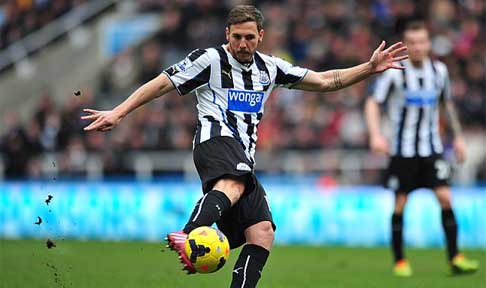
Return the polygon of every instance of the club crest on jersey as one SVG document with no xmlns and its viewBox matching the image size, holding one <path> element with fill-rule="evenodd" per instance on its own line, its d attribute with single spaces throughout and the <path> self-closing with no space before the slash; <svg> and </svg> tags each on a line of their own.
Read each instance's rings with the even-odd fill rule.
<svg viewBox="0 0 486 288">
<path fill-rule="evenodd" d="M 248 112 L 255 113 L 260 111 L 262 104 L 264 96 L 264 92 L 259 92 L 242 90 L 228 89 L 228 109 L 232 111 Z"/>
<path fill-rule="evenodd" d="M 260 84 L 265 85 L 269 85 L 270 83 L 270 79 L 266 71 L 260 71 L 260 75 L 259 80 Z"/>
</svg>

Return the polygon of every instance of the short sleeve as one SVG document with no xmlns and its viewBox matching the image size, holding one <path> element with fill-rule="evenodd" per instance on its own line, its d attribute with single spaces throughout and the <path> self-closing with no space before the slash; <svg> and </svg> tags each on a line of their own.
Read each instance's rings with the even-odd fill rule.
<svg viewBox="0 0 486 288">
<path fill-rule="evenodd" d="M 372 91 L 372 98 L 377 102 L 381 104 L 382 103 L 386 102 L 390 95 L 393 91 L 395 87 L 395 79 L 391 70 L 388 70 L 383 73 L 377 78 L 373 88 Z"/>
<path fill-rule="evenodd" d="M 189 54 L 186 58 L 164 70 L 163 73 L 168 76 L 179 94 L 183 95 L 187 94 L 208 83 L 210 78 L 210 60 L 207 51 L 202 49 L 196 49 Z"/>
<path fill-rule="evenodd" d="M 290 63 L 277 57 L 274 57 L 276 65 L 276 72 L 275 85 L 290 88 L 299 82 L 304 78 L 308 71 L 308 69 L 302 68 L 298 66 L 294 66 Z"/>
</svg>

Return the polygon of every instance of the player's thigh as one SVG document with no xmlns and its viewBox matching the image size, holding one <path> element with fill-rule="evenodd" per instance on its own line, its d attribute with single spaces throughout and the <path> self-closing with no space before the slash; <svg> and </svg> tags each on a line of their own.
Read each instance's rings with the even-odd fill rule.
<svg viewBox="0 0 486 288">
<path fill-rule="evenodd" d="M 247 238 L 245 234 L 246 229 L 256 224 L 263 222 L 270 223 L 271 231 L 262 229 L 262 234 L 269 234 L 273 236 L 273 232 L 276 228 L 272 216 L 265 191 L 254 175 L 253 175 L 255 182 L 255 189 L 246 194 L 229 210 L 223 214 L 220 220 L 218 220 L 217 224 L 219 228 L 228 238 L 232 249 L 247 243 Z M 257 226 L 261 228 L 265 227 Z"/>
<path fill-rule="evenodd" d="M 435 188 L 449 186 L 452 169 L 450 164 L 440 155 L 432 155 L 434 156 L 426 157 L 422 158 L 420 166 L 421 168 L 421 174 L 424 176 L 420 179 L 422 180 L 421 186 L 435 190 Z"/>
<path fill-rule="evenodd" d="M 389 162 L 388 168 L 386 173 L 384 186 L 389 189 L 397 193 L 408 193 L 415 189 L 419 187 L 419 171 L 418 162 L 416 158 L 392 157 Z"/>
<path fill-rule="evenodd" d="M 196 146 L 193 153 L 194 163 L 201 179 L 204 194 L 214 189 L 221 191 L 229 196 L 233 203 L 237 201 L 243 193 L 245 191 L 254 189 L 254 182 L 252 176 L 252 166 L 239 142 L 230 137 L 214 137 Z"/>
</svg>

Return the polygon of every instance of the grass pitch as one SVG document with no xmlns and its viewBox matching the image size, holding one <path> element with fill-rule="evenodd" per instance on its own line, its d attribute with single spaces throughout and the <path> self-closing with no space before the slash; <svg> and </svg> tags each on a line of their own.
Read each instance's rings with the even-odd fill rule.
<svg viewBox="0 0 486 288">
<path fill-rule="evenodd" d="M 210 275 L 186 275 L 182 272 L 175 253 L 165 248 L 161 251 L 162 245 L 151 243 L 135 242 L 57 241 L 55 249 L 47 249 L 43 240 L 0 240 L 0 287 L 80 287 L 85 288 L 96 287 L 193 288 L 218 288 L 229 287 L 232 269 L 239 251 L 233 250 L 229 261 L 222 270 Z M 391 275 L 391 256 L 388 248 L 354 248 L 291 246 L 274 247 L 259 284 L 258 288 L 305 288 L 309 287 L 358 288 L 441 287 L 482 288 L 486 287 L 486 250 L 476 250 L 466 251 L 468 256 L 481 261 L 482 269 L 475 275 L 448 277 L 444 251 L 437 249 L 408 249 L 407 254 L 414 270 L 414 277 L 406 279 L 398 279 Z"/>
</svg>

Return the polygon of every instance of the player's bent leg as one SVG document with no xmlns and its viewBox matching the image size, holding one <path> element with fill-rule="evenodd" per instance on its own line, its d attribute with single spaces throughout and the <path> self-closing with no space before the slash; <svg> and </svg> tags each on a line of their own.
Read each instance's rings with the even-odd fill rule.
<svg viewBox="0 0 486 288">
<path fill-rule="evenodd" d="M 459 253 L 457 240 L 458 228 L 452 208 L 451 203 L 451 194 L 449 186 L 442 186 L 434 188 L 434 191 L 440 204 L 442 210 L 441 214 L 442 224 L 446 238 L 448 257 L 452 274 L 459 274 L 472 273 L 478 270 L 479 266 L 478 262 L 473 260 L 467 259 L 463 254 Z"/>
<path fill-rule="evenodd" d="M 185 233 L 189 233 L 196 228 L 203 226 L 210 226 L 214 223 L 219 220 L 223 212 L 227 210 L 238 201 L 243 194 L 245 189 L 245 183 L 243 177 L 238 178 L 231 176 L 220 179 L 215 183 L 211 191 L 205 194 L 197 203 L 192 213 L 188 222 L 183 230 Z"/>
<path fill-rule="evenodd" d="M 394 266 L 393 271 L 396 276 L 403 277 L 408 277 L 412 275 L 412 271 L 411 267 L 409 263 L 405 257 L 403 249 L 403 212 L 407 202 L 408 196 L 405 192 L 395 192 L 395 199 L 394 212 L 392 216 L 391 222 L 392 240 L 391 246 L 394 258 Z"/>
<path fill-rule="evenodd" d="M 263 221 L 248 227 L 245 231 L 245 236 L 248 242 L 243 247 L 237 260 L 234 267 L 231 288 L 252 288 L 256 286 L 261 276 L 262 271 L 269 255 L 269 251 L 273 243 L 274 237 L 274 230 L 270 221 Z"/>
<path fill-rule="evenodd" d="M 195 273 L 196 271 L 185 252 L 185 241 L 189 233 L 196 228 L 203 226 L 210 226 L 214 223 L 219 220 L 223 212 L 229 209 L 232 205 L 236 203 L 244 192 L 245 186 L 243 179 L 230 177 L 219 179 L 215 184 L 212 190 L 207 193 L 197 202 L 188 222 L 182 231 L 169 233 L 167 236 L 168 247 L 177 252 L 179 256 L 179 260 L 183 265 L 183 270 L 186 270 L 190 274 Z"/>
</svg>

